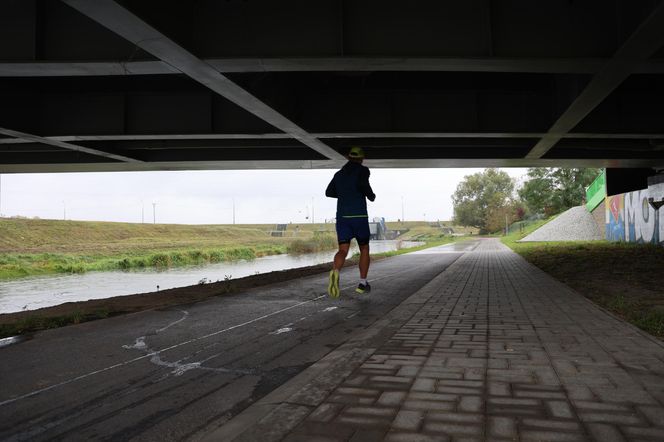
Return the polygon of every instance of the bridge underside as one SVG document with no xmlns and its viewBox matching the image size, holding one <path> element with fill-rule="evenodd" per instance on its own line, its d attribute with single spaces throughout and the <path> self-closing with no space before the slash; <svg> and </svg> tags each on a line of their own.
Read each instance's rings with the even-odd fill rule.
<svg viewBox="0 0 664 442">
<path fill-rule="evenodd" d="M 3 0 L 0 11 L 0 172 L 14 172 L 337 167 L 350 145 L 364 146 L 371 167 L 559 166 L 636 167 L 664 168 L 664 4 L 654 0 L 486 0 L 397 2 L 382 0 L 230 0 L 226 1 L 126 0 Z"/>
</svg>

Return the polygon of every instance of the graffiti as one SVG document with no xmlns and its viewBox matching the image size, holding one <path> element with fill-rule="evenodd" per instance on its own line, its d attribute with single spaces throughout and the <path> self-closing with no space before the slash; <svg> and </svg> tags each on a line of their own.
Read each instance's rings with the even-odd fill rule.
<svg viewBox="0 0 664 442">
<path fill-rule="evenodd" d="M 660 222 L 660 214 L 648 204 L 649 189 L 612 196 L 606 198 L 606 238 L 610 241 L 624 241 L 642 243 L 664 243 L 664 223 Z"/>
<path fill-rule="evenodd" d="M 611 196 L 606 198 L 606 239 L 610 241 L 625 241 L 625 226 L 623 212 L 624 214 L 624 199 L 622 194 L 620 195 Z"/>
</svg>

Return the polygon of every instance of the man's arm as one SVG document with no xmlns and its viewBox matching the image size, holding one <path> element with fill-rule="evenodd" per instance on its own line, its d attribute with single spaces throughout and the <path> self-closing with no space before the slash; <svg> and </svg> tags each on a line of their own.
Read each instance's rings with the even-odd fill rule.
<svg viewBox="0 0 664 442">
<path fill-rule="evenodd" d="M 334 183 L 336 175 L 335 173 L 335 176 L 330 182 L 325 192 L 326 197 L 334 198 L 338 198 L 336 187 Z"/>
<path fill-rule="evenodd" d="M 370 172 L 368 168 L 364 167 L 360 175 L 360 179 L 359 186 L 360 190 L 369 200 L 373 202 L 375 200 L 376 196 L 373 191 L 370 185 L 369 180 Z"/>
</svg>

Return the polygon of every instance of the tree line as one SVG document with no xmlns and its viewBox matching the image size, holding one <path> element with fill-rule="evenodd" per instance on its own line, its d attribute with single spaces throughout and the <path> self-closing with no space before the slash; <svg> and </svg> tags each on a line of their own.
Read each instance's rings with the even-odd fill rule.
<svg viewBox="0 0 664 442">
<path fill-rule="evenodd" d="M 508 224 L 536 215 L 547 217 L 583 203 L 585 199 L 585 190 L 600 173 L 602 169 L 592 168 L 529 168 L 524 183 L 517 187 L 516 181 L 505 172 L 495 168 L 490 168 L 480 172 L 466 176 L 458 186 L 452 197 L 455 222 L 461 225 L 476 227 L 482 233 L 498 232 Z"/>
</svg>

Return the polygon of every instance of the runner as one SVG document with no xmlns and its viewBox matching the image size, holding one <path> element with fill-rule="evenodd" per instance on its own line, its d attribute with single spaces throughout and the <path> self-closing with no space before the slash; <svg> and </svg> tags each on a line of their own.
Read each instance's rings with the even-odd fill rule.
<svg viewBox="0 0 664 442">
<path fill-rule="evenodd" d="M 361 294 L 370 292 L 371 288 L 367 278 L 370 261 L 369 248 L 370 231 L 369 230 L 366 198 L 373 202 L 376 198 L 369 183 L 370 170 L 362 164 L 365 152 L 359 147 L 352 147 L 347 155 L 348 161 L 340 170 L 336 172 L 325 193 L 327 197 L 337 198 L 336 226 L 339 248 L 334 257 L 334 264 L 329 276 L 328 294 L 333 298 L 338 298 L 340 294 L 339 283 L 339 271 L 343 266 L 350 247 L 350 240 L 356 238 L 360 250 L 360 258 L 359 262 L 360 280 L 356 292 Z"/>
</svg>

